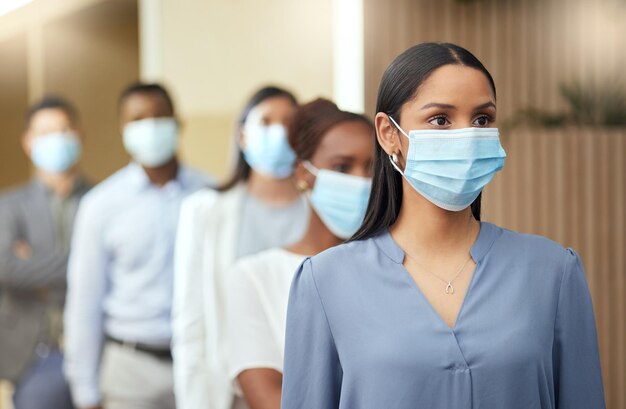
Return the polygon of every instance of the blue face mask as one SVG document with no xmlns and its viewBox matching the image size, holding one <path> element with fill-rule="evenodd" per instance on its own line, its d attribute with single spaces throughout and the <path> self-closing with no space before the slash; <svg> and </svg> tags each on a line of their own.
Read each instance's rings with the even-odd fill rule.
<svg viewBox="0 0 626 409">
<path fill-rule="evenodd" d="M 81 144 L 76 135 L 70 132 L 61 132 L 42 135 L 35 137 L 32 144 L 31 158 L 36 167 L 42 170 L 49 172 L 59 173 L 69 170 L 78 160 L 81 153 Z"/>
<path fill-rule="evenodd" d="M 391 159 L 392 165 L 400 172 L 416 191 L 437 206 L 450 211 L 460 211 L 467 208 L 476 199 L 483 189 L 503 167 L 506 154 L 500 143 L 498 128 L 470 128 L 450 130 L 411 130 L 408 136 L 390 115 L 390 120 L 409 140 L 409 147 L 404 172 L 398 167 L 397 160 Z"/>
<path fill-rule="evenodd" d="M 267 126 L 255 124 L 245 126 L 244 130 L 246 137 L 246 145 L 243 151 L 246 162 L 256 171 L 273 178 L 282 179 L 289 177 L 293 172 L 295 160 L 295 155 L 288 142 L 286 128 L 282 125 L 276 124 Z"/>
<path fill-rule="evenodd" d="M 169 118 L 150 118 L 131 122 L 126 125 L 123 132 L 123 141 L 126 151 L 132 156 L 134 160 L 142 165 L 149 167 L 157 167 L 163 165 L 175 156 L 178 143 L 178 127 L 176 119 L 167 117 Z"/>
<path fill-rule="evenodd" d="M 352 236 L 362 224 L 366 211 L 371 189 L 371 179 L 341 173 L 323 169 L 318 169 L 309 162 L 302 163 L 316 178 L 315 184 L 309 197 L 310 203 L 320 218 L 331 232 L 341 239 L 346 239 Z"/>
</svg>

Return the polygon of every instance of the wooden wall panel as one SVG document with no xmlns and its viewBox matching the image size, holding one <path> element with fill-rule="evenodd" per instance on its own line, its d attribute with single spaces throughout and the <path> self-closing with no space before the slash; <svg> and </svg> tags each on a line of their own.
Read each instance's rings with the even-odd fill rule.
<svg viewBox="0 0 626 409">
<path fill-rule="evenodd" d="M 626 172 L 624 161 L 626 154 L 626 130 L 602 130 L 569 128 L 560 130 L 517 129 L 506 136 L 504 145 L 508 155 L 505 168 L 486 189 L 483 201 L 484 219 L 514 230 L 546 236 L 579 252 L 585 267 L 595 310 L 608 408 L 626 408 L 626 256 L 626 219 L 625 214 L 626 192 Z"/>
<path fill-rule="evenodd" d="M 471 50 L 492 73 L 498 87 L 499 116 L 506 119 L 521 108 L 532 107 L 553 110 L 561 110 L 567 107 L 559 94 L 559 87 L 562 83 L 621 80 L 624 86 L 623 68 L 626 64 L 626 2 L 619 0 L 600 0 L 593 2 L 581 0 L 476 0 L 468 2 L 454 0 L 364 0 L 365 24 L 365 70 L 366 112 L 373 112 L 378 84 L 383 71 L 395 56 L 412 45 L 426 41 L 454 42 Z"/>
</svg>

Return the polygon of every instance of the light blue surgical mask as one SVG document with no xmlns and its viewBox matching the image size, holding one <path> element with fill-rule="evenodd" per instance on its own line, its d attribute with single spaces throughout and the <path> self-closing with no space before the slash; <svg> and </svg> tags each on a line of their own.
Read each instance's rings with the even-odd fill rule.
<svg viewBox="0 0 626 409">
<path fill-rule="evenodd" d="M 404 172 L 399 167 L 396 159 L 390 158 L 393 165 L 417 192 L 436 205 L 450 211 L 460 211 L 470 206 L 484 188 L 503 167 L 506 154 L 500 143 L 498 128 L 469 128 L 449 130 L 413 130 L 407 135 L 390 115 L 389 117 L 393 124 L 409 139 L 409 147 Z"/>
<path fill-rule="evenodd" d="M 255 171 L 273 178 L 282 179 L 289 177 L 293 172 L 296 157 L 288 142 L 286 126 L 275 124 L 267 126 L 259 124 L 250 124 L 245 126 L 244 130 L 246 139 L 245 147 L 243 150 L 245 160 Z"/>
<path fill-rule="evenodd" d="M 127 124 L 123 131 L 123 142 L 126 150 L 137 163 L 148 167 L 157 167 L 163 165 L 175 156 L 178 143 L 178 125 L 175 119 L 170 117 L 164 118 L 151 118 L 134 121 Z"/>
<path fill-rule="evenodd" d="M 35 137 L 32 143 L 31 159 L 37 168 L 49 172 L 59 173 L 64 172 L 71 168 L 79 159 L 81 152 L 81 144 L 77 136 L 71 132 L 60 132 L 42 135 Z"/>
<path fill-rule="evenodd" d="M 309 195 L 309 201 L 322 221 L 331 232 L 341 239 L 347 239 L 353 235 L 362 224 L 367 208 L 371 187 L 371 179 L 318 168 L 307 161 L 302 163 L 310 173 L 316 176 L 315 184 Z"/>
</svg>

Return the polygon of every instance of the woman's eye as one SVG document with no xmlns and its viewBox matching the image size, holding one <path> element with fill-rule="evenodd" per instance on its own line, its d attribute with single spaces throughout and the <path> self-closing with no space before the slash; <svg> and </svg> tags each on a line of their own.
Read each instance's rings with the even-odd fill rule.
<svg viewBox="0 0 626 409">
<path fill-rule="evenodd" d="M 333 166 L 333 170 L 337 172 L 344 173 L 348 173 L 350 170 L 350 165 L 348 164 L 338 164 Z"/>
<path fill-rule="evenodd" d="M 439 117 L 435 117 L 430 120 L 429 123 L 436 126 L 445 126 L 450 124 L 446 117 L 442 116 L 437 116 Z"/>
<path fill-rule="evenodd" d="M 485 116 L 481 116 L 477 118 L 476 118 L 473 123 L 474 126 L 484 127 L 488 125 L 491 121 L 491 119 L 489 117 Z"/>
</svg>

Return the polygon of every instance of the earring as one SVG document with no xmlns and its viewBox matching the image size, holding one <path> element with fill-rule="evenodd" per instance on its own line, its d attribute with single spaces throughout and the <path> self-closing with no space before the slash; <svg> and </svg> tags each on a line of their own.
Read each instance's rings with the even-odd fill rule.
<svg viewBox="0 0 626 409">
<path fill-rule="evenodd" d="M 393 153 L 391 156 L 392 161 L 397 164 L 398 162 L 398 158 L 396 153 Z"/>
<path fill-rule="evenodd" d="M 296 187 L 298 191 L 303 192 L 305 192 L 309 190 L 309 186 L 307 182 L 303 180 L 298 180 L 296 183 Z"/>
</svg>

